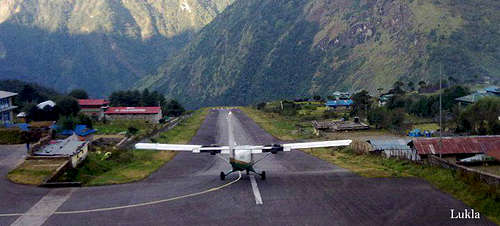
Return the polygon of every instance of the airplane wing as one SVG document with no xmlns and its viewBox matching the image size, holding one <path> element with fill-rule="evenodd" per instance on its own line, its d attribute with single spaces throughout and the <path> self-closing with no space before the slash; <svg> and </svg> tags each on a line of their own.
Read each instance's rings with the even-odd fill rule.
<svg viewBox="0 0 500 226">
<path fill-rule="evenodd" d="M 252 149 L 252 153 L 257 154 L 257 153 L 270 152 L 274 154 L 281 151 L 288 152 L 292 150 L 293 149 L 301 149 L 316 148 L 331 147 L 348 146 L 353 141 L 351 140 L 336 140 L 334 141 L 330 141 L 312 142 L 298 143 L 280 144 L 276 144 L 272 145 L 262 146 L 261 149 L 255 148 L 257 149 Z"/>
<path fill-rule="evenodd" d="M 197 145 L 189 145 L 169 144 L 147 143 L 139 143 L 135 145 L 136 150 L 137 149 L 144 150 L 153 150 L 176 151 L 182 151 L 196 153 L 201 153 L 222 154 L 229 154 L 229 147 L 227 146 L 214 146 L 216 147 Z"/>
<path fill-rule="evenodd" d="M 271 153 L 275 154 L 282 151 L 287 152 L 291 151 L 293 149 L 301 149 L 316 148 L 329 147 L 348 146 L 353 140 L 337 140 L 335 141 L 307 142 L 303 143 L 278 144 L 263 146 L 232 146 L 236 150 L 240 149 L 245 150 L 251 150 L 253 154 L 264 153 Z M 139 143 L 135 145 L 135 149 L 150 150 L 180 151 L 196 153 L 209 153 L 213 155 L 218 154 L 229 154 L 230 148 L 229 146 L 213 146 L 191 145 L 168 144 L 148 143 Z"/>
<path fill-rule="evenodd" d="M 283 144 L 284 151 L 290 151 L 293 149 L 300 149 L 317 148 L 330 147 L 334 147 L 347 146 L 351 144 L 352 140 L 336 140 L 334 141 L 327 141 L 313 142 L 297 143 Z"/>
</svg>

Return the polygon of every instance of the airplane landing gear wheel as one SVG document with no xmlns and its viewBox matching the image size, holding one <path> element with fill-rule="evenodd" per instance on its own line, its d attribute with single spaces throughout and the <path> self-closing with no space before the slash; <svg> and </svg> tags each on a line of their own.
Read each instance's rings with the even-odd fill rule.
<svg viewBox="0 0 500 226">
<path fill-rule="evenodd" d="M 261 179 L 264 180 L 266 179 L 266 172 L 264 171 L 262 171 L 261 175 Z"/>
<path fill-rule="evenodd" d="M 225 180 L 225 176 L 227 176 L 223 173 L 225 172 L 221 172 L 220 174 L 220 178 L 221 180 Z"/>
</svg>

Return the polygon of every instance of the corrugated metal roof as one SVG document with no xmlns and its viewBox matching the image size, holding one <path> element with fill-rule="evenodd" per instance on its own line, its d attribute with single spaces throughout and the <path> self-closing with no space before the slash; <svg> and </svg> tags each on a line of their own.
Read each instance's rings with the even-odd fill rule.
<svg viewBox="0 0 500 226">
<path fill-rule="evenodd" d="M 491 150 L 486 153 L 487 155 L 492 157 L 499 161 L 500 161 L 500 147 L 499 149 L 497 144 L 497 149 Z"/>
<path fill-rule="evenodd" d="M 457 101 L 470 103 L 474 103 L 478 101 L 483 98 L 488 97 L 493 97 L 498 96 L 493 93 L 489 92 L 478 92 L 462 97 L 454 99 Z"/>
<path fill-rule="evenodd" d="M 411 150 L 411 149 L 408 145 L 408 143 L 412 140 L 398 139 L 389 139 L 385 140 L 381 139 L 372 139 L 367 141 L 373 146 L 374 150 Z"/>
<path fill-rule="evenodd" d="M 104 99 L 79 99 L 78 101 L 81 106 L 101 106 L 109 104 L 109 101 L 108 101 Z"/>
<path fill-rule="evenodd" d="M 417 151 L 419 155 L 438 154 L 480 154 L 478 153 L 496 154 L 500 155 L 500 136 L 480 136 L 476 137 L 446 137 L 442 139 L 442 145 L 440 145 L 440 138 L 428 138 L 414 139 L 412 142 Z"/>
<path fill-rule="evenodd" d="M 44 156 L 71 156 L 78 153 L 81 149 L 87 142 L 82 141 L 78 141 L 77 137 L 72 136 L 64 140 L 60 140 L 52 143 L 44 147 L 40 150 L 34 153 L 35 155 Z"/>
<path fill-rule="evenodd" d="M 4 91 L 0 91 L 0 98 L 6 98 L 18 95 L 19 94 L 15 93 Z"/>
<path fill-rule="evenodd" d="M 328 101 L 326 104 L 326 106 L 349 106 L 353 104 L 353 101 L 351 100 L 335 100 L 331 101 Z"/>
</svg>

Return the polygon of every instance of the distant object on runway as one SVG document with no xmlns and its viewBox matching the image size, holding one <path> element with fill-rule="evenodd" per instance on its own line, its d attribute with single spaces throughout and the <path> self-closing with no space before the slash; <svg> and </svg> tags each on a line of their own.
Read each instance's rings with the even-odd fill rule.
<svg viewBox="0 0 500 226">
<path fill-rule="evenodd" d="M 265 170 L 258 174 L 254 168 L 257 163 L 272 154 L 276 154 L 279 152 L 289 152 L 293 149 L 303 149 L 316 148 L 331 147 L 348 146 L 353 141 L 349 140 L 338 140 L 334 141 L 309 142 L 303 143 L 277 144 L 261 146 L 244 145 L 242 146 L 213 146 L 191 145 L 166 144 L 150 143 L 139 143 L 135 145 L 135 149 L 152 150 L 179 151 L 189 151 L 195 153 L 210 153 L 211 155 L 222 154 L 229 154 L 229 163 L 232 167 L 231 171 L 227 173 L 221 172 L 220 175 L 221 180 L 224 180 L 226 176 L 234 172 L 240 171 L 244 171 L 248 174 L 251 172 L 260 175 L 263 180 L 265 180 L 266 176 Z M 230 111 L 228 115 L 229 129 L 229 144 L 235 144 L 232 136 L 231 117 L 232 113 Z M 255 154 L 268 153 L 267 155 L 257 160 Z"/>
</svg>

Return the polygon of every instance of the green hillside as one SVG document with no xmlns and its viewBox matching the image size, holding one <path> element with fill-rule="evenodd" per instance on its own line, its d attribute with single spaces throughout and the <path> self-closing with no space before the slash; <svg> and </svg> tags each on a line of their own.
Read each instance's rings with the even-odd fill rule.
<svg viewBox="0 0 500 226">
<path fill-rule="evenodd" d="M 441 66 L 445 78 L 460 83 L 498 82 L 500 75 L 500 2 L 495 0 L 464 1 L 460 0 L 403 0 L 399 1 L 381 0 L 374 1 L 358 0 L 351 1 L 343 0 L 300 0 L 292 1 L 277 0 L 239 1 L 234 3 L 208 25 L 180 52 L 163 64 L 157 73 L 140 81 L 138 86 L 152 88 L 178 99 L 190 107 L 211 105 L 242 104 L 281 98 L 290 98 L 315 94 L 325 95 L 337 89 L 354 90 L 364 88 L 374 92 L 379 88 L 388 88 L 398 80 L 417 83 L 422 80 L 436 82 Z"/>
<path fill-rule="evenodd" d="M 53 0 L 49 1 L 37 0 L 28 1 L 20 0 L 0 1 L 0 79 L 18 79 L 36 82 L 56 89 L 61 92 L 66 92 L 74 88 L 85 88 L 92 96 L 102 97 L 117 89 L 130 88 L 134 82 L 155 71 L 157 67 L 163 63 L 168 56 L 180 49 L 188 42 L 196 32 L 208 23 L 233 0 L 211 0 L 207 1 L 189 0 L 161 0 L 157 1 L 127 0 L 118 1 L 110 0 Z"/>
</svg>

